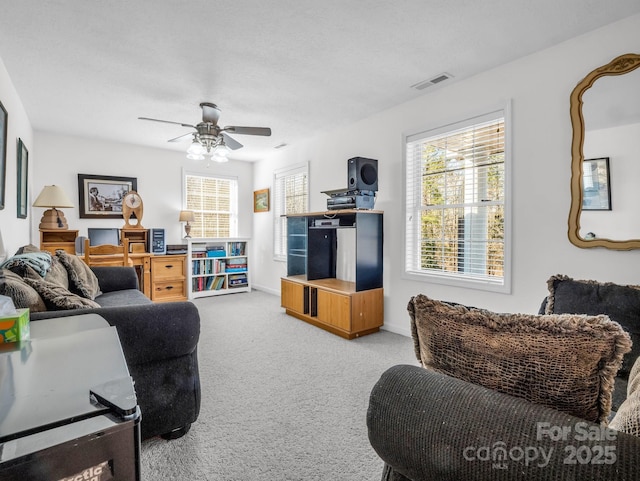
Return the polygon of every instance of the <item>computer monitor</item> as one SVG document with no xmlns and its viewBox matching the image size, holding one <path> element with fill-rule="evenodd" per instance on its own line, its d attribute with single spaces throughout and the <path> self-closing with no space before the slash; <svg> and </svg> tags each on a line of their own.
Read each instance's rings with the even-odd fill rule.
<svg viewBox="0 0 640 481">
<path fill-rule="evenodd" d="M 88 228 L 88 237 L 90 241 L 90 245 L 93 246 L 101 245 L 105 244 L 118 245 L 120 244 L 120 237 L 118 228 Z"/>
</svg>

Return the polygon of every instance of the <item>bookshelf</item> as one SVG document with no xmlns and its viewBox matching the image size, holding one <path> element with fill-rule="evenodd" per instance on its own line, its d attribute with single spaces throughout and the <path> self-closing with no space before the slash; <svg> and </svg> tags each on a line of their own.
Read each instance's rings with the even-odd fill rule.
<svg viewBox="0 0 640 481">
<path fill-rule="evenodd" d="M 196 238 L 188 240 L 188 299 L 242 292 L 247 292 L 251 291 L 249 271 L 249 240 L 244 238 Z"/>
</svg>

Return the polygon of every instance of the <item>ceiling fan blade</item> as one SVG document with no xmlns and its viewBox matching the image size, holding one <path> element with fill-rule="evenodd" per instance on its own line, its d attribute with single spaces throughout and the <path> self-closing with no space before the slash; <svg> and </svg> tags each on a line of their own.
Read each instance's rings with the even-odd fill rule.
<svg viewBox="0 0 640 481">
<path fill-rule="evenodd" d="M 168 142 L 175 142 L 180 140 L 187 136 L 193 135 L 195 133 L 190 132 L 189 133 L 183 134 L 179 136 L 168 140 Z"/>
<path fill-rule="evenodd" d="M 244 146 L 227 134 L 223 132 L 222 133 L 225 143 L 231 150 L 236 150 L 243 147 Z"/>
<path fill-rule="evenodd" d="M 193 128 L 195 129 L 196 127 L 192 125 L 178 122 L 156 119 L 144 117 L 138 117 L 138 119 L 164 123 L 179 125 L 181 126 Z"/>
<path fill-rule="evenodd" d="M 270 136 L 271 134 L 271 129 L 262 127 L 253 127 L 231 126 L 227 126 L 222 130 L 237 134 L 247 135 Z"/>
<path fill-rule="evenodd" d="M 203 113 L 202 117 L 204 123 L 208 122 L 217 125 L 219 117 L 221 112 L 219 108 L 215 104 L 207 102 L 203 102 L 199 104 L 202 109 Z"/>
</svg>

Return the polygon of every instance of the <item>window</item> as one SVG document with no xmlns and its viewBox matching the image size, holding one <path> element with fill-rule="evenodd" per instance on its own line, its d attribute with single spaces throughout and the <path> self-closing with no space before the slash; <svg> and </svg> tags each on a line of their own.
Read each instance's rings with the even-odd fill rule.
<svg viewBox="0 0 640 481">
<path fill-rule="evenodd" d="M 283 215 L 308 212 L 308 165 L 304 164 L 296 167 L 278 170 L 274 174 L 274 260 L 286 261 L 286 254 L 287 222 Z"/>
<path fill-rule="evenodd" d="M 195 220 L 192 224 L 191 235 L 195 237 L 233 237 L 237 235 L 237 179 L 195 174 L 185 174 L 186 209 L 194 211 Z"/>
<path fill-rule="evenodd" d="M 508 246 L 505 242 L 506 223 L 505 208 L 506 177 L 505 172 L 505 111 L 499 111 L 442 128 L 413 135 L 406 138 L 406 236 L 405 273 L 410 277 L 427 278 L 432 281 L 504 292 L 508 290 Z"/>
</svg>

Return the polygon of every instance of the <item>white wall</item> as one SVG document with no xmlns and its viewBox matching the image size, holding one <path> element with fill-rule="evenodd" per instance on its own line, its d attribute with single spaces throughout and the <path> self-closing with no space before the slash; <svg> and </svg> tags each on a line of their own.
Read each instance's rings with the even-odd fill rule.
<svg viewBox="0 0 640 481">
<path fill-rule="evenodd" d="M 183 170 L 225 176 L 237 177 L 239 189 L 239 211 L 238 236 L 250 237 L 252 233 L 253 198 L 253 167 L 251 163 L 235 161 L 220 164 L 214 163 L 207 169 L 202 162 L 188 160 L 184 153 L 91 139 L 36 132 L 36 148 L 39 153 L 37 167 L 33 176 L 33 185 L 38 194 L 44 185 L 56 184 L 63 188 L 74 204 L 74 208 L 63 209 L 70 229 L 79 229 L 79 235 L 87 236 L 87 227 L 123 227 L 124 219 L 80 219 L 78 204 L 78 174 L 91 174 L 132 177 L 137 178 L 137 188 L 143 200 L 144 206 L 142 225 L 146 228 L 166 228 L 167 244 L 183 243 L 184 229 L 183 224 L 178 222 L 178 216 L 183 204 Z M 31 218 L 35 244 L 39 243 L 38 223 L 45 208 L 33 208 Z"/>
<path fill-rule="evenodd" d="M 21 101 L 1 59 L 0 60 L 0 100 L 8 114 L 6 158 L 5 202 L 4 209 L 0 211 L 0 229 L 7 254 L 12 255 L 18 247 L 29 242 L 30 235 L 29 228 L 29 213 L 27 219 L 17 219 L 17 144 L 18 138 L 22 139 L 29 153 L 29 181 L 28 194 L 31 200 L 33 189 L 32 174 L 34 170 L 33 166 L 37 158 L 33 143 L 33 131 Z"/>
<path fill-rule="evenodd" d="M 376 209 L 385 210 L 384 247 L 385 328 L 409 335 L 409 322 L 406 305 L 412 295 L 423 293 L 433 298 L 449 300 L 503 312 L 536 312 L 546 292 L 546 281 L 552 274 L 563 273 L 577 278 L 637 284 L 639 280 L 636 267 L 640 261 L 640 251 L 614 251 L 603 249 L 579 249 L 568 242 L 567 223 L 570 203 L 571 127 L 569 112 L 569 96 L 576 84 L 589 72 L 623 53 L 640 52 L 640 14 L 479 75 L 434 90 L 415 100 L 329 133 L 289 147 L 256 165 L 254 172 L 254 189 L 271 187 L 273 169 L 304 161 L 310 161 L 310 206 L 312 211 L 326 210 L 325 197 L 320 191 L 346 186 L 346 159 L 355 156 L 373 157 L 379 160 L 380 189 Z M 479 114 L 498 104 L 504 104 L 510 98 L 512 102 L 513 163 L 512 168 L 512 235 L 513 257 L 511 294 L 501 294 L 406 280 L 402 278 L 403 230 L 403 136 Z M 273 212 L 254 216 L 254 230 L 261 240 L 256 250 L 258 261 L 254 268 L 254 286 L 278 293 L 280 276 L 286 275 L 286 265 L 271 260 Z"/>
</svg>

